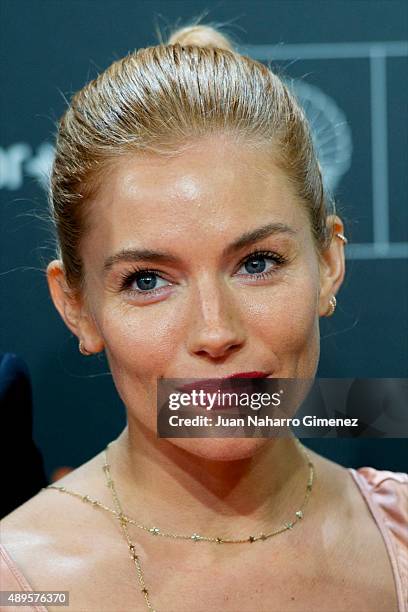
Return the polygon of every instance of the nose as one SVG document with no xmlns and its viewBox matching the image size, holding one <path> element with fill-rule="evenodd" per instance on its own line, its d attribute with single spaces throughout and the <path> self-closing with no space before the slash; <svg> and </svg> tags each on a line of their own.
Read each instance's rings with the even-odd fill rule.
<svg viewBox="0 0 408 612">
<path fill-rule="evenodd" d="M 219 360 L 242 347 L 245 341 L 245 334 L 235 296 L 232 295 L 232 291 L 220 282 L 215 282 L 210 279 L 202 280 L 200 285 L 195 288 L 192 304 L 189 330 L 188 347 L 190 353 L 195 355 Z"/>
</svg>

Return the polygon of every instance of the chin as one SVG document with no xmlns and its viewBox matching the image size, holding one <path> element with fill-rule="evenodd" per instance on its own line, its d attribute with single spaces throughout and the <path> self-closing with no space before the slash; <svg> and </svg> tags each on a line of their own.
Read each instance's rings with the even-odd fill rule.
<svg viewBox="0 0 408 612">
<path fill-rule="evenodd" d="M 270 438 L 239 438 L 229 437 L 227 438 L 170 438 L 167 440 L 175 446 L 204 459 L 218 461 L 230 461 L 246 459 L 252 457 L 262 448 L 274 440 Z"/>
</svg>

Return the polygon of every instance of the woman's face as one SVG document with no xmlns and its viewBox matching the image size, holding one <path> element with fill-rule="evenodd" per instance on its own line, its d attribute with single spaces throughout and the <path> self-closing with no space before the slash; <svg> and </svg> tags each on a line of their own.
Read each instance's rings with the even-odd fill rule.
<svg viewBox="0 0 408 612">
<path fill-rule="evenodd" d="M 86 280 L 86 305 L 82 304 L 76 332 L 88 350 L 99 351 L 104 347 L 116 387 L 127 409 L 130 420 L 135 419 L 152 431 L 156 431 L 156 380 L 163 378 L 217 378 L 239 372 L 262 371 L 273 377 L 312 378 L 315 374 L 319 356 L 319 316 L 327 311 L 329 299 L 337 290 L 344 276 L 343 251 L 335 245 L 325 264 L 319 266 L 308 217 L 285 176 L 264 153 L 242 148 L 227 139 L 218 137 L 200 141 L 178 157 L 164 159 L 152 155 L 121 160 L 108 176 L 91 208 L 92 228 L 83 241 L 82 250 Z M 180 439 L 170 440 L 176 445 L 200 455 L 216 458 L 236 458 L 250 454 L 264 443 L 264 439 Z"/>
</svg>

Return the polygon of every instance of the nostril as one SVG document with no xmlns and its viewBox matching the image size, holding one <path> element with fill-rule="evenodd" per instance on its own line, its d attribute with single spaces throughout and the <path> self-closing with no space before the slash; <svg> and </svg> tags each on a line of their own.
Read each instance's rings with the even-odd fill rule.
<svg viewBox="0 0 408 612">
<path fill-rule="evenodd" d="M 217 347 L 213 346 L 208 346 L 195 351 L 195 354 L 201 356 L 206 357 L 210 357 L 214 360 L 216 359 L 220 361 L 226 358 L 233 352 L 235 352 L 240 349 L 241 345 L 240 343 L 230 343 L 230 344 Z"/>
</svg>

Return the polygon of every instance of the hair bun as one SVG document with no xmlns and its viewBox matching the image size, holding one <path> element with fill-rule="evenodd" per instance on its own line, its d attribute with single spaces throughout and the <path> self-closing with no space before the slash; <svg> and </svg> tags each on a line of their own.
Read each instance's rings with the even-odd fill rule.
<svg viewBox="0 0 408 612">
<path fill-rule="evenodd" d="M 167 44 L 194 45 L 202 47 L 215 47 L 231 51 L 234 51 L 233 45 L 228 37 L 220 33 L 215 27 L 204 25 L 195 25 L 193 26 L 187 26 L 174 31 L 169 38 Z"/>
</svg>

